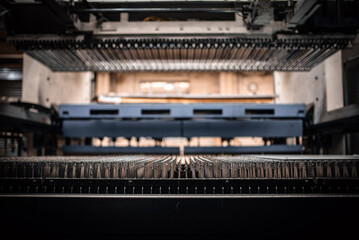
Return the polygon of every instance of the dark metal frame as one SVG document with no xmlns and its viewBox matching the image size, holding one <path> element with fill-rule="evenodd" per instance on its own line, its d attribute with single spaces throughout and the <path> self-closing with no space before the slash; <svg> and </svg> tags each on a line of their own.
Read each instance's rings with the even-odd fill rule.
<svg viewBox="0 0 359 240">
<path fill-rule="evenodd" d="M 256 153 L 260 152 L 275 153 L 298 153 L 302 151 L 301 145 L 285 145 L 285 139 L 289 137 L 301 137 L 303 130 L 303 120 L 305 116 L 305 104 L 220 104 L 216 103 L 202 104 L 197 104 L 100 104 L 78 105 L 59 105 L 59 114 L 62 121 L 62 133 L 65 138 L 83 138 L 124 137 L 128 139 L 132 137 L 151 137 L 158 140 L 168 137 L 182 137 L 186 138 L 197 137 L 220 137 L 227 140 L 236 137 L 262 137 L 268 139 L 280 139 L 273 142 L 278 144 L 268 146 L 248 147 L 187 147 L 183 150 L 189 154 L 202 152 L 207 153 Z M 130 153 L 150 153 L 154 154 L 165 153 L 179 153 L 179 149 L 158 147 L 153 148 L 147 147 L 95 147 L 90 144 L 84 145 L 71 145 L 67 144 L 63 148 L 64 153 L 71 154 L 89 153 L 93 154 Z"/>
<path fill-rule="evenodd" d="M 252 194 L 256 195 L 281 194 L 355 194 L 359 195 L 359 179 L 324 178 L 292 179 L 214 179 L 121 179 L 78 179 L 44 178 L 20 179 L 22 178 L 0 178 L 0 194 L 81 194 L 117 194 L 121 195 L 125 194 L 156 195 L 161 194 L 165 195 L 182 194 L 205 195 L 230 194 Z"/>
<path fill-rule="evenodd" d="M 324 154 L 336 154 L 332 152 L 333 146 L 333 142 L 338 135 L 359 132 L 359 105 L 354 105 L 346 106 L 342 108 L 328 112 L 323 116 L 322 122 L 307 127 L 304 134 L 308 140 L 306 147 L 311 150 L 311 153 L 318 154 L 322 148 Z M 347 152 L 348 155 L 353 153 Z"/>
<path fill-rule="evenodd" d="M 127 138 L 136 137 L 151 137 L 155 138 L 174 137 L 183 137 L 187 138 L 194 137 L 220 137 L 224 138 L 245 137 L 262 137 L 275 138 L 298 137 L 302 136 L 303 129 L 301 120 L 210 120 L 165 120 L 132 120 L 98 119 L 91 119 L 87 120 L 64 120 L 62 126 L 63 136 L 71 138 L 92 137 L 123 137 Z"/>
<path fill-rule="evenodd" d="M 23 142 L 24 134 L 32 134 L 33 142 L 33 146 L 32 147 L 37 149 L 37 155 L 43 155 L 43 149 L 45 150 L 45 154 L 49 154 L 56 155 L 57 145 L 57 134 L 59 129 L 57 112 L 53 109 L 30 103 L 22 102 L 15 102 L 11 103 L 0 103 L 0 131 L 7 133 L 0 136 L 6 140 L 9 138 L 15 138 L 17 141 L 18 150 L 17 155 L 20 156 L 22 155 Z"/>
</svg>

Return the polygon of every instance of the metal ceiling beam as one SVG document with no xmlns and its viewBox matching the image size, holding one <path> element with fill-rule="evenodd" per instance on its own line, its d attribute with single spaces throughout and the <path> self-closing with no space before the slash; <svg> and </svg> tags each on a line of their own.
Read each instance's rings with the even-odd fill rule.
<svg viewBox="0 0 359 240">
<path fill-rule="evenodd" d="M 238 12 L 238 9 L 230 8 L 93 8 L 89 9 L 71 9 L 70 12 L 73 13 L 112 13 L 131 12 L 192 12 L 213 13 L 234 13 Z"/>
</svg>

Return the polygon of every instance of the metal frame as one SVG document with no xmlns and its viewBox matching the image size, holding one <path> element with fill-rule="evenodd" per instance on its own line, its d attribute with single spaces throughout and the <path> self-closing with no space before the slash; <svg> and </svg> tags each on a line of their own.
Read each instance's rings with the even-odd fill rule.
<svg viewBox="0 0 359 240">
<path fill-rule="evenodd" d="M 22 50 L 54 71 L 308 71 L 333 53 L 350 45 L 358 28 L 357 16 L 352 14 L 352 9 L 359 6 L 353 1 L 346 1 L 342 4 L 338 0 L 338 20 L 329 13 L 333 7 L 332 1 L 306 1 L 286 25 L 286 20 L 294 11 L 293 1 L 262 1 L 259 7 L 258 1 L 218 2 L 210 3 L 202 2 L 152 3 L 101 3 L 75 2 L 64 3 L 60 1 L 46 0 L 39 4 L 27 4 L 5 3 L 14 20 L 9 26 L 9 30 L 13 27 L 13 37 L 9 39 L 17 49 Z M 212 22 L 209 17 L 204 21 L 129 21 L 129 14 L 134 12 L 161 13 L 181 12 L 181 14 L 198 12 L 212 15 L 218 12 L 222 14 L 231 14 L 231 17 L 219 18 Z M 323 22 L 332 22 L 333 19 L 339 21 L 335 24 L 315 24 L 314 17 L 324 18 Z M 36 24 L 42 20 L 42 16 L 47 19 L 41 27 Z M 345 20 L 345 25 L 339 22 L 347 15 L 349 20 Z M 24 13 L 24 7 L 30 8 Z M 329 36 L 320 35 L 329 32 Z M 316 11 L 322 6 L 323 11 Z M 322 16 L 327 13 L 331 16 Z"/>
<path fill-rule="evenodd" d="M 59 112 L 62 122 L 62 133 L 65 138 L 97 138 L 109 137 L 113 138 L 124 137 L 129 139 L 133 137 L 150 137 L 161 140 L 166 137 L 182 137 L 186 138 L 197 137 L 220 137 L 224 139 L 230 139 L 236 137 L 261 137 L 271 139 L 278 139 L 282 141 L 275 141 L 270 146 L 240 147 L 184 147 L 184 154 L 205 153 L 298 153 L 302 151 L 302 145 L 285 145 L 285 139 L 291 137 L 301 137 L 303 130 L 303 120 L 305 116 L 305 104 L 226 104 L 212 103 L 210 104 L 100 104 L 78 105 L 59 105 Z M 64 145 L 63 152 L 67 154 L 77 154 L 86 153 L 90 154 L 137 153 L 178 153 L 180 148 L 145 147 L 96 147 L 89 145 Z"/>
<path fill-rule="evenodd" d="M 355 133 L 359 132 L 359 105 L 355 104 L 335 110 L 328 112 L 322 117 L 322 121 L 317 124 L 309 126 L 306 130 L 305 135 L 307 136 L 308 142 L 307 144 L 309 149 L 312 149 L 313 153 L 319 153 L 321 147 L 325 154 L 331 154 L 335 144 L 335 140 L 338 140 L 338 135 L 351 133 Z M 346 151 L 350 153 L 350 149 L 347 148 Z"/>
<path fill-rule="evenodd" d="M 301 120 L 187 120 L 140 120 L 136 121 L 126 120 L 100 119 L 93 119 L 89 120 L 64 120 L 62 123 L 62 132 L 64 137 L 78 138 L 85 137 L 123 137 L 127 138 L 136 137 L 151 137 L 155 138 L 174 137 L 221 137 L 225 138 L 242 137 L 270 137 L 275 138 L 294 137 L 298 137 L 302 136 L 303 128 Z"/>
<path fill-rule="evenodd" d="M 81 155 L 88 154 L 92 155 L 107 154 L 180 154 L 180 149 L 176 147 L 157 147 L 159 146 L 151 147 L 101 147 L 81 145 L 66 145 L 62 147 L 62 151 L 67 155 Z M 183 153 L 186 154 L 238 154 L 261 153 L 286 153 L 291 154 L 296 153 L 300 153 L 303 151 L 303 147 L 300 145 L 277 145 L 255 146 L 229 147 L 185 147 Z"/>
<path fill-rule="evenodd" d="M 49 108 L 47 113 L 43 112 L 37 108 L 42 106 L 33 105 L 33 108 L 31 108 L 31 105 L 27 106 L 26 105 L 22 106 L 16 106 L 16 103 L 10 104 L 0 103 L 0 117 L 1 125 L 0 129 L 3 130 L 17 131 L 24 132 L 32 132 L 37 131 L 41 132 L 47 129 L 50 130 L 52 122 L 52 117 Z"/>
<path fill-rule="evenodd" d="M 90 194 L 117 195 L 127 195 L 131 194 L 138 195 L 218 195 L 226 194 L 236 196 L 241 195 L 253 195 L 286 194 L 328 194 L 359 195 L 359 179 L 332 179 L 328 178 L 310 179 L 129 179 L 66 179 L 50 178 L 46 179 L 40 178 L 27 179 L 15 178 L 0 178 L 0 194 L 67 194 L 86 195 Z"/>
<path fill-rule="evenodd" d="M 76 105 L 63 104 L 59 106 L 59 116 L 63 119 L 116 119 L 126 118 L 135 119 L 191 119 L 195 118 L 218 119 L 224 119 L 243 118 L 247 119 L 264 118 L 283 118 L 304 119 L 306 109 L 304 104 L 247 104 L 215 103 L 205 104 L 197 103 L 199 104 L 98 104 Z"/>
<path fill-rule="evenodd" d="M 320 62 L 340 49 L 345 48 L 354 36 L 350 35 L 330 36 L 330 40 L 322 36 L 303 36 L 299 35 L 291 36 L 278 36 L 273 39 L 272 35 L 253 35 L 245 36 L 241 35 L 225 36 L 221 33 L 217 36 L 191 36 L 187 38 L 183 36 L 155 38 L 148 36 L 138 39 L 138 37 L 128 37 L 124 38 L 114 37 L 86 39 L 69 38 L 62 38 L 58 41 L 49 38 L 42 40 L 28 40 L 21 37 L 12 39 L 13 44 L 54 71 L 173 71 L 177 70 L 190 71 L 236 71 L 240 70 L 255 71 L 307 71 Z"/>
<path fill-rule="evenodd" d="M 287 153 L 289 154 L 300 153 L 303 151 L 303 147 L 300 145 L 284 145 L 277 144 L 273 145 L 255 146 L 225 147 L 185 147 L 184 149 L 184 153 L 187 154 L 240 154 L 261 153 Z"/>
<path fill-rule="evenodd" d="M 167 22 L 129 22 L 125 21 L 117 22 L 104 22 L 97 28 L 93 28 L 94 23 L 84 23 L 78 24 L 83 31 L 91 29 L 96 35 L 106 37 L 106 36 L 123 35 L 123 36 L 130 35 L 134 36 L 150 34 L 160 35 L 176 35 L 180 34 L 187 35 L 207 35 L 207 36 L 219 34 L 227 34 L 236 35 L 241 34 L 248 35 L 254 31 L 248 29 L 246 25 L 241 21 L 236 20 L 234 21 L 205 21 Z M 281 22 L 276 22 L 255 31 L 255 34 L 261 35 L 260 34 L 269 36 L 277 31 L 281 30 L 283 26 Z"/>
<path fill-rule="evenodd" d="M 11 103 L 0 103 L 0 131 L 7 133 L 5 134 L 1 134 L 0 137 L 5 139 L 4 148 L 5 150 L 7 139 L 17 139 L 17 155 L 22 156 L 24 134 L 32 134 L 27 136 L 33 138 L 33 148 L 36 148 L 38 155 L 42 155 L 42 151 L 44 148 L 46 154 L 56 154 L 56 135 L 58 132 L 57 115 L 54 109 L 50 109 L 36 104 L 21 102 L 15 102 Z"/>
</svg>

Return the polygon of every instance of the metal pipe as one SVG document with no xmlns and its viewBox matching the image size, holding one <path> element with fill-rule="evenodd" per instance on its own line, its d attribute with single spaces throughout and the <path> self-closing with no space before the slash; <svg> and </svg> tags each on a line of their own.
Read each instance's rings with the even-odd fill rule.
<svg viewBox="0 0 359 240">
<path fill-rule="evenodd" d="M 132 12 L 190 12 L 209 13 L 234 13 L 238 12 L 238 9 L 230 8 L 92 8 L 90 9 L 70 9 L 70 13 L 111 13 Z"/>
</svg>

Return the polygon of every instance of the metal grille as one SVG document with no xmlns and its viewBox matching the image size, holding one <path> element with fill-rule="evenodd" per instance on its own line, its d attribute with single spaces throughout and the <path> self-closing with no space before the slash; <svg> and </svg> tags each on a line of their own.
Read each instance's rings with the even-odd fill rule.
<svg viewBox="0 0 359 240">
<path fill-rule="evenodd" d="M 97 40 L 85 41 L 63 40 L 14 40 L 15 46 L 47 66 L 54 71 L 241 71 L 308 71 L 313 67 L 338 50 L 347 46 L 349 39 L 342 39 L 319 38 L 315 39 L 301 38 L 281 38 L 275 39 L 258 37 L 258 38 L 200 38 L 132 39 Z"/>
<path fill-rule="evenodd" d="M 110 157 L 43 157 L 8 159 L 0 159 L 1 170 L 0 177 L 31 178 L 77 178 L 81 179 L 85 178 L 98 179 L 151 179 L 155 178 L 160 179 L 182 178 L 203 179 L 223 178 L 244 179 L 309 179 L 325 177 L 328 178 L 358 178 L 358 169 L 359 165 L 358 158 L 329 157 L 322 159 L 315 159 L 315 157 L 299 157 L 290 159 L 272 158 L 256 156 L 189 156 L 185 157 L 175 156 L 134 156 Z"/>
<path fill-rule="evenodd" d="M 358 162 L 358 157 L 326 156 L 328 157 L 300 156 L 284 158 L 280 156 L 183 156 L 133 156 L 101 157 L 61 157 L 7 158 L 0 159 L 0 193 L 36 193 L 91 194 L 263 194 L 330 193 L 355 194 L 359 193 Z"/>
</svg>

